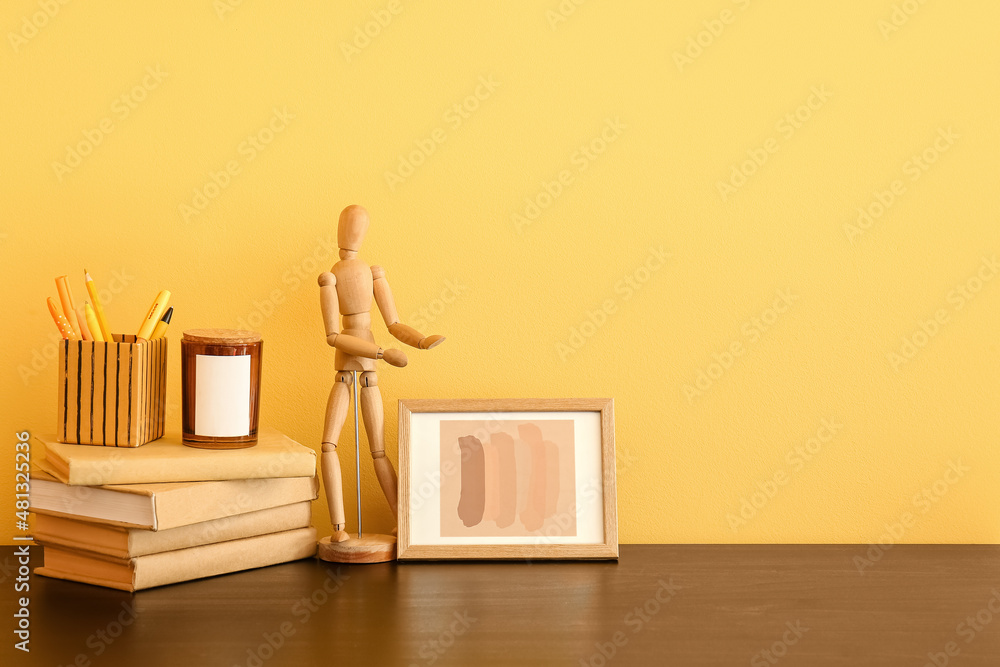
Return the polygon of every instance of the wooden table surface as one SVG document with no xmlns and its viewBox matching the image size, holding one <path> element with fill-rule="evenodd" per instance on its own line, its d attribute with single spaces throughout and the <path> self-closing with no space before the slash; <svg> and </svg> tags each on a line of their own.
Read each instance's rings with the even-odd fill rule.
<svg viewBox="0 0 1000 667">
<path fill-rule="evenodd" d="M 964 667 L 1000 665 L 1000 546 L 897 546 L 869 554 L 866 546 L 693 546 L 623 545 L 619 563 L 421 563 L 338 566 L 310 560 L 129 594 L 31 575 L 31 656 L 12 651 L 11 631 L 4 631 L 4 665 L 145 665 L 250 667 L 288 665 L 752 665 L 953 665 Z M 5 567 L 2 585 L 8 600 L 14 597 L 11 570 Z M 2 563 L 9 566 L 13 548 L 4 548 Z M 33 546 L 37 565 L 41 549 Z"/>
</svg>

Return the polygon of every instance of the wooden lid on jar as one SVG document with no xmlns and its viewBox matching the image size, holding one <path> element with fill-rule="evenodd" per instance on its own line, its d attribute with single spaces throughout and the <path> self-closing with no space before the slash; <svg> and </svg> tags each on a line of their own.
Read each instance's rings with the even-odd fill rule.
<svg viewBox="0 0 1000 667">
<path fill-rule="evenodd" d="M 207 328 L 205 329 L 191 329 L 183 331 L 183 340 L 211 345 L 234 345 L 251 344 L 261 341 L 261 335 L 257 332 L 245 330 L 240 330 L 216 328 Z"/>
</svg>

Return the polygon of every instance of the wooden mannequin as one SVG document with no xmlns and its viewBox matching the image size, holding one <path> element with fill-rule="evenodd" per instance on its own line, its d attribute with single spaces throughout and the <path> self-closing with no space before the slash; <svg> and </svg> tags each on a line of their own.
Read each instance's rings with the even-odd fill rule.
<svg viewBox="0 0 1000 667">
<path fill-rule="evenodd" d="M 419 349 L 430 349 L 445 340 L 439 335 L 425 336 L 399 321 L 392 293 L 382 268 L 368 265 L 357 256 L 369 225 L 368 212 L 360 206 L 350 205 L 340 213 L 338 229 L 339 262 L 319 277 L 321 304 L 327 343 L 336 349 L 335 367 L 338 372 L 328 400 L 322 445 L 321 468 L 334 534 L 320 541 L 319 555 L 322 559 L 337 562 L 376 562 L 394 557 L 396 540 L 389 536 L 352 537 L 346 533 L 341 470 L 336 448 L 348 411 L 354 371 L 359 371 L 360 405 L 377 479 L 394 515 L 397 515 L 397 478 L 392 465 L 384 451 L 384 417 L 376 370 L 376 361 L 380 359 L 394 366 L 403 367 L 407 362 L 406 354 L 396 349 L 384 349 L 378 346 L 371 331 L 371 306 L 374 299 L 390 333 L 401 342 Z"/>
</svg>

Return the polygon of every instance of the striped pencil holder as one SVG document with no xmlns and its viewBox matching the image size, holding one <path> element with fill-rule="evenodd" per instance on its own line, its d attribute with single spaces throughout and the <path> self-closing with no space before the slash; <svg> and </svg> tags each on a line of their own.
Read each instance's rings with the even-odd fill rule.
<svg viewBox="0 0 1000 667">
<path fill-rule="evenodd" d="M 57 437 L 60 442 L 122 447 L 137 447 L 163 436 L 164 432 L 166 400 L 167 338 L 136 342 L 136 336 L 114 334 L 114 342 L 63 340 L 59 349 L 58 418 Z"/>
</svg>

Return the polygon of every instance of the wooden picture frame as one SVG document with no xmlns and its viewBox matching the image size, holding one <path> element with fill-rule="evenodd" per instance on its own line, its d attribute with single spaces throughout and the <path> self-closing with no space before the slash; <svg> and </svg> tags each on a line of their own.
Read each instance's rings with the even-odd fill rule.
<svg viewBox="0 0 1000 667">
<path fill-rule="evenodd" d="M 618 559 L 618 545 L 613 398 L 569 398 L 565 399 L 405 399 L 399 401 L 399 469 L 398 560 L 487 559 Z M 519 434 L 529 440 L 512 440 L 511 434 Z M 462 498 L 455 502 L 457 486 Z M 527 507 L 534 501 L 535 514 Z M 541 480 L 547 472 L 548 486 Z"/>
</svg>

